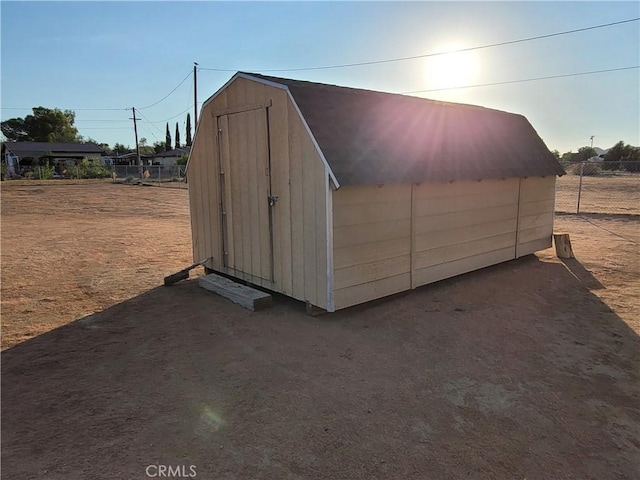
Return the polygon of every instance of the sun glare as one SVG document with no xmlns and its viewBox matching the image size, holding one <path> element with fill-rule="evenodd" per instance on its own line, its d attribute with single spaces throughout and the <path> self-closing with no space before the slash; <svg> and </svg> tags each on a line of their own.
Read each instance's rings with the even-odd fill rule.
<svg viewBox="0 0 640 480">
<path fill-rule="evenodd" d="M 450 47 L 439 51 L 451 52 L 444 54 L 428 58 L 425 68 L 425 72 L 428 88 L 435 89 L 460 87 L 473 84 L 477 79 L 479 68 L 479 60 L 475 51 L 455 51 L 461 47 L 455 48 Z"/>
</svg>

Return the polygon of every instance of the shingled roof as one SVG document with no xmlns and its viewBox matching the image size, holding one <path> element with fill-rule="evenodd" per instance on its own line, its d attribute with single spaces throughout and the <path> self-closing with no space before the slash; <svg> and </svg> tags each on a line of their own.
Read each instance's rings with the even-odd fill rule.
<svg viewBox="0 0 640 480">
<path fill-rule="evenodd" d="M 333 173 L 340 185 L 437 182 L 458 180 L 561 175 L 565 173 L 556 159 L 524 116 L 476 106 L 442 102 L 422 98 L 280 78 L 250 73 L 240 73 L 244 77 L 271 82 L 287 88 L 301 112 Z"/>
</svg>

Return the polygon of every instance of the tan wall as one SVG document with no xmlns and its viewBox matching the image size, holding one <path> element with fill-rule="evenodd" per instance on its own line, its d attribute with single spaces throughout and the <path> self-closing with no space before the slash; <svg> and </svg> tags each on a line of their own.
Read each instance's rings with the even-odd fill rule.
<svg viewBox="0 0 640 480">
<path fill-rule="evenodd" d="M 335 308 L 339 309 L 513 259 L 550 246 L 552 228 L 555 177 L 470 181 L 436 184 L 343 187 L 333 193 L 334 270 Z"/>
<path fill-rule="evenodd" d="M 402 291 L 410 289 L 411 201 L 411 185 L 385 185 L 383 186 L 358 186 L 342 187 L 333 193 L 334 298 L 336 310 Z"/>
<path fill-rule="evenodd" d="M 413 288 L 497 263 L 515 258 L 519 179 L 511 178 L 502 180 L 463 181 L 446 184 L 423 184 L 414 188 L 414 227 Z"/>
<path fill-rule="evenodd" d="M 323 308 L 327 308 L 327 220 L 326 211 L 327 172 L 285 90 L 238 78 L 206 105 L 201 115 L 189 162 L 188 171 L 194 257 L 197 260 L 213 255 L 214 259 L 206 265 L 210 268 L 232 275 Z M 273 251 L 273 280 L 256 277 L 241 270 L 233 270 L 224 266 L 222 258 L 222 218 L 220 204 L 220 160 L 218 152 L 217 116 L 255 107 L 261 108 L 269 103 L 270 154 L 271 164 L 271 194 L 278 197 L 276 205 L 272 207 Z M 238 229 L 238 225 L 227 224 L 228 236 L 234 237 L 238 250 L 228 253 L 238 255 L 241 245 L 245 263 L 255 262 L 257 253 L 249 258 L 244 253 L 257 251 L 264 260 L 265 234 L 245 235 L 246 229 Z M 242 211 L 242 204 L 225 187 L 225 201 L 231 218 L 242 219 L 260 212 Z M 226 144 L 243 145 L 253 139 L 235 138 Z M 247 182 L 255 180 L 251 175 L 247 174 Z M 220 145 L 225 148 L 224 140 Z"/>
<path fill-rule="evenodd" d="M 556 176 L 531 177 L 521 180 L 519 215 L 517 258 L 550 247 L 552 242 Z"/>
</svg>

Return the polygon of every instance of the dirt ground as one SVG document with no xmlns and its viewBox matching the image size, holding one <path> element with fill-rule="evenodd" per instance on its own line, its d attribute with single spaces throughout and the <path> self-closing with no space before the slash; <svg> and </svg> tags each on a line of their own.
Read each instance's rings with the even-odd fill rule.
<svg viewBox="0 0 640 480">
<path fill-rule="evenodd" d="M 557 216 L 556 231 L 570 233 L 577 259 L 561 263 L 551 250 L 418 289 L 407 294 L 319 317 L 307 317 L 302 304 L 278 295 L 268 311 L 250 312 L 200 288 L 193 279 L 169 288 L 161 287 L 162 277 L 191 262 L 187 191 L 85 182 L 74 185 L 2 185 L 2 475 L 12 479 L 146 479 L 168 465 L 184 477 L 215 479 L 441 479 L 614 479 L 640 477 L 640 323 L 638 311 L 640 216 Z"/>
</svg>

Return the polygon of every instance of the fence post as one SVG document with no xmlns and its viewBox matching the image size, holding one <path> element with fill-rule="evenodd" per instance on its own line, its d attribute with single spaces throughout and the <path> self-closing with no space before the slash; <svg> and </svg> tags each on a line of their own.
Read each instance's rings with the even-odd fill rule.
<svg viewBox="0 0 640 480">
<path fill-rule="evenodd" d="M 578 193 L 577 206 L 577 212 L 575 213 L 579 214 L 580 212 L 580 207 L 581 195 L 583 179 L 584 167 L 585 162 L 581 162 L 580 174 L 579 189 Z"/>
</svg>

